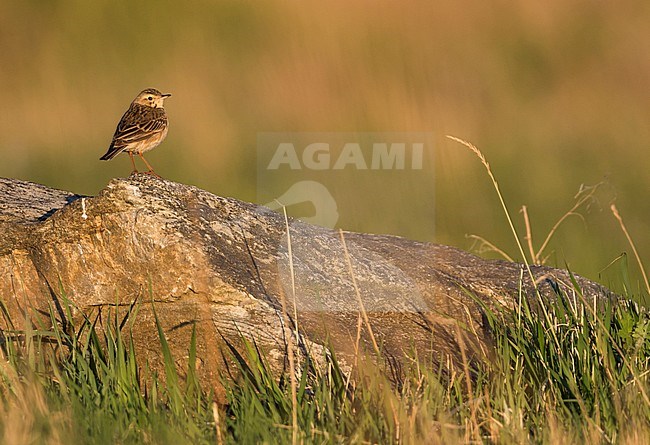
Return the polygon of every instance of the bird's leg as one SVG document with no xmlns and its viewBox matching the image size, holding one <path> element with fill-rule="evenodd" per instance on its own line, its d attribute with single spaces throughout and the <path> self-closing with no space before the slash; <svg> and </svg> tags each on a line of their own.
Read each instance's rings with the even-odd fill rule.
<svg viewBox="0 0 650 445">
<path fill-rule="evenodd" d="M 133 170 L 131 174 L 131 175 L 139 173 L 136 167 L 133 155 L 133 153 L 129 152 L 127 152 L 130 157 L 133 166 Z"/>
<path fill-rule="evenodd" d="M 161 177 L 157 174 L 155 172 L 149 163 L 147 162 L 142 153 L 137 153 L 144 162 L 148 168 L 149 169 L 146 173 L 157 177 L 159 178 Z"/>
</svg>

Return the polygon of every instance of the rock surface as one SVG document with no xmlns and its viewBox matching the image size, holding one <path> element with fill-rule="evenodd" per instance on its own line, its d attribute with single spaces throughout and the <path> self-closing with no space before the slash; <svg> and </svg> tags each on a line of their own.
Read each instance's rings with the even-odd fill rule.
<svg viewBox="0 0 650 445">
<path fill-rule="evenodd" d="M 139 174 L 126 179 L 114 179 L 95 197 L 85 197 L 18 180 L 0 178 L 0 295 L 14 323 L 20 326 L 27 318 L 35 322 L 55 306 L 64 320 L 64 298 L 69 299 L 80 312 L 90 315 L 113 308 L 123 314 L 136 299 L 140 306 L 131 329 L 138 355 L 157 370 L 162 360 L 152 309 L 152 300 L 180 369 L 185 365 L 192 327 L 196 325 L 201 379 L 217 386 L 224 341 L 240 346 L 242 336 L 256 341 L 278 370 L 284 365 L 286 333 L 282 310 L 283 297 L 292 320 L 287 323 L 292 328 L 295 313 L 304 347 L 317 356 L 327 346 L 331 346 L 344 366 L 353 363 L 361 299 L 378 344 L 385 355 L 399 361 L 417 351 L 418 356 L 453 362 L 459 361 L 459 340 L 473 359 L 482 360 L 489 356 L 490 341 L 476 297 L 489 307 L 515 305 L 520 284 L 532 295 L 532 286 L 522 265 L 503 261 L 485 260 L 455 248 L 388 236 L 333 231 L 288 219 L 264 207 L 216 196 L 198 188 Z M 567 272 L 535 265 L 532 269 L 543 298 L 553 298 L 553 286 L 573 292 Z M 576 277 L 587 298 L 606 296 L 607 290 L 590 281 Z M 372 351 L 371 339 L 364 327 L 361 340 L 364 351 Z M 6 318 L 0 328 L 9 329 Z"/>
</svg>

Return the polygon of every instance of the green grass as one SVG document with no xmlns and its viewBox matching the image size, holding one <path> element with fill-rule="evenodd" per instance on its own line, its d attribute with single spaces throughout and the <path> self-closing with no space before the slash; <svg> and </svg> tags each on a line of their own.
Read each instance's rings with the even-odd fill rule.
<svg viewBox="0 0 650 445">
<path fill-rule="evenodd" d="M 582 303 L 578 287 L 573 295 L 561 295 L 546 308 L 550 317 L 537 315 L 521 295 L 522 306 L 495 312 L 485 309 L 495 342 L 494 360 L 489 364 L 470 364 L 459 369 L 443 365 L 444 357 L 413 357 L 412 366 L 404 368 L 400 378 L 391 382 L 378 367 L 365 360 L 348 376 L 342 371 L 335 356 L 303 357 L 296 385 L 298 440 L 305 443 L 463 443 L 481 441 L 497 443 L 646 443 L 650 438 L 650 409 L 648 377 L 650 353 L 650 318 L 645 310 L 630 300 L 606 301 L 594 313 L 592 305 Z M 219 421 L 219 440 L 223 443 L 292 443 L 292 403 L 289 373 L 275 377 L 255 344 L 247 341 L 241 354 L 233 347 L 223 352 L 236 364 L 223 372 L 227 401 L 214 414 L 212 396 L 202 389 L 193 371 L 196 359 L 195 336 L 190 340 L 187 378 L 180 379 L 161 329 L 159 337 L 166 368 L 164 377 L 138 368 L 129 329 L 138 316 L 135 310 L 122 320 L 113 314 L 50 330 L 5 331 L 1 373 L 0 433 L 5 443 L 218 443 L 215 420 Z"/>
<path fill-rule="evenodd" d="M 141 369 L 137 365 L 129 326 L 137 317 L 133 313 L 120 322 L 115 315 L 98 316 L 93 320 L 85 319 L 77 326 L 69 324 L 64 330 L 51 313 L 54 329 L 50 331 L 36 330 L 4 332 L 4 358 L 1 373 L 2 377 L 3 411 L 26 419 L 19 426 L 12 422 L 3 421 L 1 427 L 4 443 L 22 443 L 21 435 L 36 443 L 57 443 L 61 442 L 86 443 L 211 443 L 212 419 L 211 397 L 200 390 L 194 371 L 196 355 L 194 332 L 189 346 L 190 354 L 186 380 L 181 386 L 164 335 L 160 332 L 161 349 L 165 359 L 165 384 L 154 374 Z M 67 319 L 71 320 L 68 302 Z M 32 412 L 33 406 L 38 406 L 39 410 Z"/>
</svg>

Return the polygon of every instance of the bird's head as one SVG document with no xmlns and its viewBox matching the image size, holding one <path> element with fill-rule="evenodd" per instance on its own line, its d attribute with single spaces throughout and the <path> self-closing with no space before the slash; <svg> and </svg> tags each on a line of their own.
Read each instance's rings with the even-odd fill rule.
<svg viewBox="0 0 650 445">
<path fill-rule="evenodd" d="M 133 102 L 141 105 L 150 107 L 155 108 L 163 108 L 163 102 L 166 98 L 171 96 L 171 94 L 164 94 L 156 89 L 151 88 L 144 90 L 135 98 Z"/>
</svg>

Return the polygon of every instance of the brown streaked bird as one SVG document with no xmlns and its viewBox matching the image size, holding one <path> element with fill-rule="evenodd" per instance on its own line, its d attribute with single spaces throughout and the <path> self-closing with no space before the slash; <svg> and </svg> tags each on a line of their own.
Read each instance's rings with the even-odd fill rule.
<svg viewBox="0 0 650 445">
<path fill-rule="evenodd" d="M 142 91 L 133 101 L 119 122 L 108 150 L 99 160 L 109 160 L 123 152 L 128 152 L 133 166 L 133 173 L 138 173 L 134 159 L 134 154 L 138 155 L 144 162 L 149 170 L 145 173 L 158 176 L 142 154 L 156 147 L 164 140 L 168 131 L 168 120 L 163 105 L 164 100 L 172 94 L 162 94 L 158 89 L 149 88 Z"/>
</svg>

